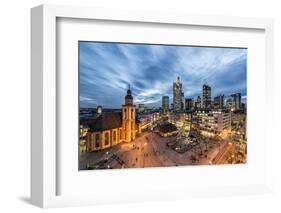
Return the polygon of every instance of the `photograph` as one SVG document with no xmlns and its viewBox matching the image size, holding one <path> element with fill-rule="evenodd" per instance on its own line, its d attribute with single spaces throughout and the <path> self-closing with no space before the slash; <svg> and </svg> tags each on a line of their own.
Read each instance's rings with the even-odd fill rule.
<svg viewBox="0 0 281 213">
<path fill-rule="evenodd" d="M 79 132 L 78 149 L 78 170 L 95 170 L 164 167 L 239 164 L 247 164 L 247 48 L 241 47 L 222 47 L 167 44 L 128 43 L 91 41 L 78 41 L 79 121 L 77 127 Z"/>
</svg>

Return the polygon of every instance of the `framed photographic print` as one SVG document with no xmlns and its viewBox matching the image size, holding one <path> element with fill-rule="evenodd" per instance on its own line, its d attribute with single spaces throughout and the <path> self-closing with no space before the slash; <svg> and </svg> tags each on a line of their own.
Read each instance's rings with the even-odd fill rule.
<svg viewBox="0 0 281 213">
<path fill-rule="evenodd" d="M 237 195 L 270 192 L 270 161 L 269 148 L 272 113 L 266 110 L 268 105 L 273 104 L 271 93 L 273 75 L 272 50 L 272 20 L 266 19 L 202 16 L 194 16 L 183 14 L 168 14 L 133 11 L 104 10 L 89 8 L 44 5 L 32 9 L 32 163 L 32 180 L 31 197 L 34 204 L 43 207 L 86 205 L 100 203 L 135 202 L 146 200 L 160 200 L 215 195 Z"/>
<path fill-rule="evenodd" d="M 246 111 L 247 101 L 246 75 L 247 69 L 247 48 L 242 48 L 189 46 L 179 45 L 141 44 L 83 41 L 79 41 L 79 83 L 80 87 L 79 102 L 80 141 L 79 148 L 79 170 L 111 169 L 120 168 L 136 168 L 197 165 L 232 164 L 246 163 L 247 155 L 247 138 L 246 129 L 247 115 Z"/>
</svg>

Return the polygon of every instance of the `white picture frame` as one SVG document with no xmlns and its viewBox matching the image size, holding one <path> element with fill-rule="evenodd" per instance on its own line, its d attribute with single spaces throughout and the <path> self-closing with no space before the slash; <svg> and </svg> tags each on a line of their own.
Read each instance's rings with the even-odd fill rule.
<svg viewBox="0 0 281 213">
<path fill-rule="evenodd" d="M 265 87 L 263 89 L 266 99 L 266 106 L 273 104 L 273 97 L 270 92 L 273 88 L 272 82 L 274 77 L 273 72 L 273 21 L 269 19 L 246 18 L 236 17 L 223 17 L 166 13 L 156 13 L 144 11 L 129 11 L 68 6 L 42 5 L 31 9 L 31 55 L 32 59 L 31 66 L 31 78 L 32 82 L 31 95 L 32 99 L 31 108 L 31 137 L 31 200 L 33 204 L 44 208 L 51 207 L 86 205 L 101 203 L 128 202 L 130 201 L 135 202 L 146 200 L 158 200 L 183 198 L 203 196 L 224 195 L 236 195 L 271 192 L 270 150 L 269 146 L 271 141 L 270 126 L 273 112 L 266 111 L 264 118 L 259 122 L 264 122 L 265 126 L 265 144 L 268 151 L 263 155 L 266 159 L 266 166 L 261 168 L 267 177 L 258 183 L 253 184 L 243 183 L 239 184 L 204 187 L 200 187 L 198 183 L 194 183 L 195 188 L 184 187 L 184 183 L 182 189 L 171 186 L 164 190 L 155 189 L 151 196 L 146 196 L 140 193 L 136 197 L 131 194 L 125 194 L 119 197 L 112 195 L 105 200 L 103 196 L 75 195 L 58 195 L 58 175 L 60 167 L 56 166 L 59 158 L 57 148 L 57 92 L 58 84 L 56 71 L 57 69 L 57 44 L 56 40 L 57 32 L 57 22 L 58 18 L 72 19 L 117 21 L 122 24 L 122 22 L 147 23 L 152 23 L 156 25 L 183 26 L 195 26 L 217 28 L 226 28 L 231 31 L 233 29 L 251 29 L 263 31 L 265 36 L 265 66 L 263 70 Z M 170 192 L 172 194 L 176 192 L 178 196 L 164 195 Z M 185 169 L 177 170 L 179 174 Z M 136 172 L 133 169 L 130 173 Z"/>
</svg>

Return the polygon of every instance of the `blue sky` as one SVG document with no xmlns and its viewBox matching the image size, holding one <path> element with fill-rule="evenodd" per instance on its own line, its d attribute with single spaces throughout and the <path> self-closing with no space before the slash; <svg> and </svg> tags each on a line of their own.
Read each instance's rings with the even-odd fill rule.
<svg viewBox="0 0 281 213">
<path fill-rule="evenodd" d="M 246 81 L 247 59 L 247 49 L 180 46 L 131 44 L 111 43 L 85 42 L 79 42 L 80 48 L 80 107 L 95 107 L 100 104 L 105 108 L 120 108 L 124 101 L 124 97 L 129 83 L 131 86 L 135 104 L 143 103 L 149 107 L 159 107 L 161 104 L 161 99 L 163 95 L 168 95 L 172 103 L 172 86 L 178 75 L 183 85 L 183 90 L 185 97 L 195 98 L 199 95 L 202 96 L 202 86 L 205 82 L 210 85 L 212 89 L 212 97 L 221 94 L 228 96 L 233 93 L 241 92 L 245 103 L 246 97 Z"/>
</svg>

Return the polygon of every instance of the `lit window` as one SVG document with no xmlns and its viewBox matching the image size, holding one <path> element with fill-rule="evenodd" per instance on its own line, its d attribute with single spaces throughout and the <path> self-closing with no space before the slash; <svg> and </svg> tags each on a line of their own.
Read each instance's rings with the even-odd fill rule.
<svg viewBox="0 0 281 213">
<path fill-rule="evenodd" d="M 100 139 L 99 134 L 96 134 L 95 137 L 95 146 L 97 149 L 100 145 Z"/>
<path fill-rule="evenodd" d="M 113 134 L 113 141 L 116 141 L 116 131 L 114 131 Z"/>
<path fill-rule="evenodd" d="M 109 132 L 105 133 L 105 146 L 109 145 L 109 133 L 107 133 Z"/>
</svg>

